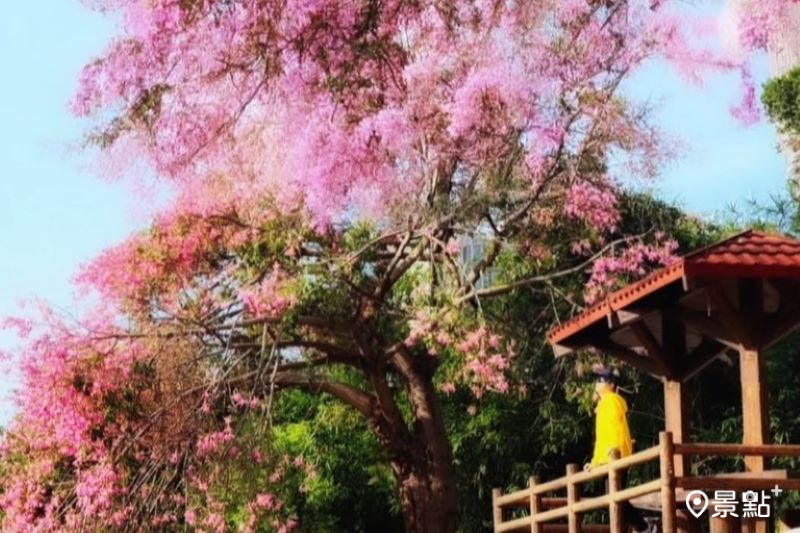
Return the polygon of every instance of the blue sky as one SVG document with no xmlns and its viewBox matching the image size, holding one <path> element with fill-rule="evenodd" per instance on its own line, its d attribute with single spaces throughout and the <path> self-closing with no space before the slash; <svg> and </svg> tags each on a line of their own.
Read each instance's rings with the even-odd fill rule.
<svg viewBox="0 0 800 533">
<path fill-rule="evenodd" d="M 86 161 L 77 156 L 83 125 L 71 117 L 67 106 L 80 66 L 102 50 L 114 29 L 109 21 L 82 8 L 79 0 L 55 0 L 50 2 L 12 2 L 5 6 L 0 22 L 0 62 L 3 72 L 0 88 L 0 243 L 0 316 L 15 313 L 19 299 L 40 296 L 64 308 L 69 305 L 72 293 L 70 280 L 78 265 L 94 256 L 101 249 L 123 238 L 137 224 L 132 215 L 132 200 L 123 188 L 102 182 L 86 169 Z M 13 376 L 0 373 L 0 424 L 7 419 L 11 407 L 5 398 L 13 382 Z M 14 344 L 9 333 L 0 333 L 0 349 L 7 349 Z"/>
<path fill-rule="evenodd" d="M 71 116 L 67 106 L 80 66 L 101 51 L 113 33 L 113 23 L 83 8 L 79 0 L 54 0 L 45 7 L 41 2 L 9 2 L 0 21 L 0 64 L 4 70 L 0 87 L 0 225 L 0 315 L 14 314 L 20 299 L 39 296 L 65 309 L 70 306 L 72 291 L 70 280 L 77 267 L 142 224 L 134 216 L 137 198 L 121 185 L 102 182 L 88 169 L 77 151 L 84 125 Z M 702 88 L 687 88 L 662 66 L 654 66 L 641 73 L 630 87 L 637 97 L 649 99 L 658 106 L 654 117 L 667 131 L 683 140 L 686 150 L 653 187 L 660 196 L 676 201 L 690 211 L 713 215 L 732 202 L 753 196 L 763 198 L 784 188 L 785 164 L 777 153 L 775 133 L 767 122 L 744 130 L 728 116 L 728 106 L 736 100 L 736 78 L 719 79 Z M 0 375 L 0 425 L 8 419 L 13 407 L 4 399 L 14 382 L 13 374 Z M 0 333 L 0 350 L 14 346 L 8 333 Z M 759 66 L 759 79 L 766 77 L 765 67 Z"/>
<path fill-rule="evenodd" d="M 749 198 L 766 199 L 773 193 L 781 193 L 785 190 L 786 166 L 784 158 L 777 150 L 777 139 L 773 126 L 764 119 L 752 127 L 743 127 L 730 116 L 728 107 L 739 102 L 740 97 L 738 77 L 734 74 L 709 80 L 703 87 L 688 86 L 677 79 L 669 67 L 662 65 L 652 65 L 638 73 L 629 86 L 629 93 L 656 104 L 654 115 L 656 121 L 668 134 L 678 137 L 682 144 L 678 158 L 665 168 L 658 181 L 651 184 L 654 191 L 663 198 L 675 202 L 688 210 L 710 216 L 723 216 L 727 206 Z M 766 58 L 760 58 L 754 65 L 756 79 L 765 81 L 768 75 Z"/>
</svg>

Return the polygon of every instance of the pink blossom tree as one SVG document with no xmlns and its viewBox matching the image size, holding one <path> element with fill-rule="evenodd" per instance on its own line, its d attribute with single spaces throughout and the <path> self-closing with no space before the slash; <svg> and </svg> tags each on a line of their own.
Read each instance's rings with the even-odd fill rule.
<svg viewBox="0 0 800 533">
<path fill-rule="evenodd" d="M 594 266 L 590 299 L 613 286 L 609 275 L 640 275 L 644 265 L 663 264 L 673 250 L 660 236 L 652 246 L 617 235 L 620 172 L 650 178 L 665 153 L 643 107 L 626 99 L 620 88 L 626 79 L 651 57 L 672 61 L 685 73 L 739 65 L 693 45 L 673 2 L 568 0 L 408 2 L 404 0 L 130 0 L 95 0 L 98 8 L 119 12 L 121 32 L 105 53 L 84 69 L 73 105 L 76 113 L 95 121 L 91 138 L 114 168 L 146 164 L 175 191 L 169 207 L 155 216 L 151 229 L 103 253 L 78 273 L 78 285 L 101 296 L 99 311 L 74 325 L 45 312 L 43 324 L 15 323 L 30 334 L 19 401 L 22 412 L 2 442 L 9 473 L 2 479 L 4 527 L 21 530 L 98 529 L 145 523 L 165 529 L 180 524 L 208 531 L 225 531 L 225 462 L 247 461 L 258 466 L 246 526 L 290 530 L 296 519 L 282 509 L 277 487 L 289 468 L 305 468 L 302 458 L 271 458 L 267 439 L 273 395 L 288 387 L 331 396 L 362 414 L 393 466 L 408 531 L 455 531 L 457 506 L 451 450 L 437 395 L 467 386 L 476 395 L 507 392 L 515 348 L 483 311 L 484 302 L 527 286 L 584 271 L 613 247 L 615 254 Z M 485 272 L 506 254 L 522 258 L 529 267 L 490 284 L 483 283 Z M 478 261 L 460 261 L 458 241 L 477 236 L 487 243 Z M 574 237 L 572 253 L 551 245 L 554 233 Z"/>
</svg>

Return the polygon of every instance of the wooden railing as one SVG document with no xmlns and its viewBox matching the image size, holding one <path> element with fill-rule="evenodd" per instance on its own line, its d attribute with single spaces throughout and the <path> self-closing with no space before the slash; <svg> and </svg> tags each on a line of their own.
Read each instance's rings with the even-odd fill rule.
<svg viewBox="0 0 800 533">
<path fill-rule="evenodd" d="M 530 477 L 528 488 L 503 495 L 497 488 L 493 490 L 494 532 L 525 531 L 540 533 L 553 529 L 545 526 L 550 521 L 567 518 L 567 532 L 572 533 L 593 529 L 597 526 L 583 526 L 580 522 L 581 515 L 590 511 L 607 508 L 609 513 L 609 531 L 622 531 L 622 503 L 633 498 L 661 491 L 662 498 L 662 520 L 664 531 L 674 531 L 675 511 L 674 493 L 675 481 L 673 463 L 674 452 L 671 433 L 660 433 L 659 445 L 595 468 L 587 472 L 580 472 L 576 464 L 567 465 L 566 476 L 546 483 L 540 483 L 537 477 Z M 659 460 L 661 466 L 659 478 L 628 488 L 621 487 L 622 472 L 632 467 L 650 462 Z M 605 477 L 608 481 L 608 493 L 601 496 L 581 499 L 581 485 Z M 543 511 L 543 498 L 546 493 L 566 490 L 567 497 L 563 505 Z M 528 506 L 528 515 L 505 521 L 503 510 Z M 672 529 L 666 528 L 672 523 Z"/>
<path fill-rule="evenodd" d="M 680 489 L 693 490 L 697 489 L 708 490 L 753 490 L 772 489 L 777 483 L 783 490 L 800 490 L 800 479 L 789 477 L 789 472 L 774 470 L 768 470 L 758 473 L 754 472 L 719 474 L 712 476 L 701 476 L 677 478 L 676 485 Z M 773 457 L 800 457 L 800 445 L 756 445 L 709 443 L 674 443 L 675 454 L 686 456 L 711 457 L 732 456 L 768 458 Z"/>
<path fill-rule="evenodd" d="M 755 490 L 772 488 L 776 483 L 784 490 L 800 490 L 800 479 L 792 479 L 785 471 L 774 471 L 722 474 L 714 476 L 676 478 L 674 471 L 675 456 L 701 456 L 800 457 L 800 445 L 753 445 L 686 443 L 674 443 L 670 432 L 661 432 L 658 445 L 585 472 L 580 472 L 577 465 L 568 465 L 565 477 L 543 483 L 536 477 L 531 477 L 527 488 L 506 494 L 497 489 L 493 490 L 493 515 L 495 532 L 528 531 L 535 533 L 566 531 L 573 533 L 596 531 L 620 532 L 624 530 L 622 519 L 622 503 L 648 494 L 659 493 L 661 516 L 661 532 L 672 533 L 676 532 L 676 488 L 688 490 L 703 489 Z M 623 488 L 621 482 L 624 472 L 632 467 L 659 461 L 659 477 L 628 488 Z M 581 485 L 607 477 L 608 493 L 596 497 L 581 498 Z M 608 508 L 609 526 L 581 524 L 581 515 L 587 512 Z M 525 509 L 528 515 L 506 518 L 506 511 Z M 566 497 L 548 497 L 544 495 L 566 490 Z M 556 524 L 551 522 L 566 519 L 566 524 Z"/>
</svg>

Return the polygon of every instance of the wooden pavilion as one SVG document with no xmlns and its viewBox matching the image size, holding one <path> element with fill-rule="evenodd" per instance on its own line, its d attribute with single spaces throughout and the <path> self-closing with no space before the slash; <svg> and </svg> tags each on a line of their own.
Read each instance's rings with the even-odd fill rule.
<svg viewBox="0 0 800 533">
<path fill-rule="evenodd" d="M 622 531 L 619 504 L 624 500 L 654 501 L 661 512 L 663 532 L 698 530 L 699 524 L 689 519 L 681 491 L 697 489 L 760 490 L 779 484 L 782 489 L 799 488 L 798 481 L 784 471 L 768 470 L 768 456 L 800 456 L 800 445 L 769 446 L 768 390 L 765 381 L 765 350 L 800 326 L 800 240 L 750 230 L 689 254 L 618 291 L 548 333 L 548 338 L 558 358 L 591 347 L 649 374 L 663 382 L 665 423 L 659 446 L 586 473 L 578 472 L 575 465 L 568 466 L 566 478 L 543 484 L 533 477 L 527 490 L 506 495 L 495 493 L 495 531 L 546 531 L 563 529 L 572 533 L 604 526 L 581 527 L 581 513 L 608 507 L 612 531 Z M 741 445 L 687 443 L 688 424 L 685 383 L 720 357 L 738 358 L 742 393 L 743 436 Z M 690 457 L 707 455 L 742 455 L 745 459 L 745 472 L 703 478 L 691 477 Z M 660 461 L 660 478 L 642 486 L 625 489 L 617 481 L 622 469 L 656 459 Z M 579 500 L 579 484 L 608 475 L 610 492 L 602 497 Z M 770 526 L 765 520 L 750 523 L 712 520 L 711 531 L 766 531 Z M 528 498 L 529 515 L 504 522 L 504 509 L 523 506 L 522 493 Z M 563 489 L 567 491 L 567 500 L 542 496 Z M 567 518 L 566 526 L 547 523 L 558 518 Z"/>
</svg>

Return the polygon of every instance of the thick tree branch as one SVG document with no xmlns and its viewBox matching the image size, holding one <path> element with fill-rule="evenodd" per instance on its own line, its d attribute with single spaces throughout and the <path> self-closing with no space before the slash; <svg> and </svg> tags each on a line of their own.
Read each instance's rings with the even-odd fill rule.
<svg viewBox="0 0 800 533">
<path fill-rule="evenodd" d="M 321 377 L 299 372 L 279 372 L 275 377 L 274 381 L 276 388 L 299 388 L 311 393 L 327 393 L 355 409 L 365 417 L 370 418 L 374 415 L 374 397 L 352 386 L 343 383 L 328 381 Z"/>
</svg>

